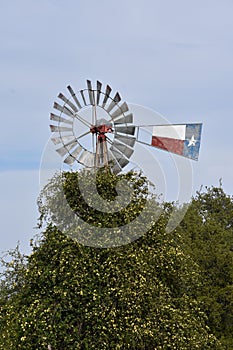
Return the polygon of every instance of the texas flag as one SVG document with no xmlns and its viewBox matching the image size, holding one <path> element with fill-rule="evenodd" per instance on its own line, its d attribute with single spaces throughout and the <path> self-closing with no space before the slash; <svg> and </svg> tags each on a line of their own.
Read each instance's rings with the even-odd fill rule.
<svg viewBox="0 0 233 350">
<path fill-rule="evenodd" d="M 158 148 L 189 158 L 196 160 L 198 160 L 201 136 L 202 124 L 198 123 L 199 124 L 166 125 L 162 125 L 154 126 L 153 128 L 151 145 Z"/>
</svg>

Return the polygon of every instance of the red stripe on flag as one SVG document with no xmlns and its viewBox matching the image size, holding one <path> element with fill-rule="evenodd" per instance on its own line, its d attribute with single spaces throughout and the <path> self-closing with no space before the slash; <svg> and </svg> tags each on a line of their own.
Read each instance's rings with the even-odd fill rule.
<svg viewBox="0 0 233 350">
<path fill-rule="evenodd" d="M 164 137 L 160 137 L 152 136 L 152 141 L 151 145 L 158 148 L 174 153 L 182 155 L 183 153 L 184 141 L 182 140 L 168 138 Z"/>
</svg>

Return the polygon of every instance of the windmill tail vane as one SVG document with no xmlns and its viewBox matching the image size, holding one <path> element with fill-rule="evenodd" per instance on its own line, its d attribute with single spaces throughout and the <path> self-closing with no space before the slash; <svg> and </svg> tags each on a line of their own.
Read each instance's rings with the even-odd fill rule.
<svg viewBox="0 0 233 350">
<path fill-rule="evenodd" d="M 144 126 L 136 126 L 136 136 L 137 142 L 158 148 L 159 149 L 167 151 L 171 153 L 177 154 L 193 160 L 198 160 L 199 152 L 200 148 L 202 127 L 202 123 L 190 123 L 188 124 L 179 124 Z M 150 142 L 146 141 L 146 143 L 143 139 L 142 131 L 146 126 L 147 131 L 150 135 Z"/>
<path fill-rule="evenodd" d="M 97 81 L 95 89 L 92 86 L 92 82 L 87 79 L 87 87 L 75 93 L 71 86 L 67 86 L 70 95 L 68 99 L 64 94 L 60 93 L 57 98 L 63 103 L 54 102 L 54 107 L 56 114 L 51 112 L 50 119 L 52 122 L 50 128 L 53 134 L 52 140 L 56 147 L 56 151 L 63 157 L 63 162 L 71 166 L 76 162 L 87 168 L 97 168 L 105 166 L 110 166 L 112 171 L 117 174 L 128 164 L 133 153 L 136 142 L 140 143 L 173 153 L 194 160 L 198 160 L 201 139 L 202 123 L 155 125 L 134 125 L 134 115 L 130 111 L 127 102 L 120 103 L 121 97 L 118 92 L 111 96 L 112 88 L 108 85 L 103 89 L 102 83 Z M 143 137 L 147 132 L 147 138 Z"/>
</svg>

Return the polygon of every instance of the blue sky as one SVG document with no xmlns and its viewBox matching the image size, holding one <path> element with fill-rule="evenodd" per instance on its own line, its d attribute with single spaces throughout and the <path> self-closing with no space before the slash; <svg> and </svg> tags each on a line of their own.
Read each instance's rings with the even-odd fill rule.
<svg viewBox="0 0 233 350">
<path fill-rule="evenodd" d="M 39 170 L 41 156 L 45 145 L 50 135 L 48 124 L 53 102 L 59 91 L 65 91 L 69 83 L 77 90 L 84 87 L 86 79 L 99 80 L 119 91 L 126 101 L 144 106 L 159 112 L 172 123 L 203 122 L 202 142 L 199 162 L 193 164 L 193 191 L 198 190 L 201 185 L 217 185 L 222 177 L 224 190 L 229 194 L 233 194 L 232 186 L 233 170 L 232 156 L 233 140 L 232 136 L 233 122 L 233 24 L 232 20 L 233 4 L 232 0 L 199 0 L 193 1 L 151 0 L 85 1 L 71 0 L 10 0 L 0 2 L 0 34 L 1 38 L 0 55 L 1 59 L 0 72 L 1 79 L 0 90 L 1 107 L 0 170 L 0 195 L 1 223 L 0 252 L 13 247 L 19 239 L 25 252 L 29 250 L 28 240 L 34 235 L 37 215 L 36 201 L 39 191 Z M 166 156 L 155 150 L 154 156 L 166 163 Z M 164 171 L 170 166 L 165 164 Z"/>
</svg>

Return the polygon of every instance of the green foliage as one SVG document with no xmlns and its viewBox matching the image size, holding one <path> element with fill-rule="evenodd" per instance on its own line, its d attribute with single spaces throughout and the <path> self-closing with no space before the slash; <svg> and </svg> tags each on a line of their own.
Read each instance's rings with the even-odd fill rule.
<svg viewBox="0 0 233 350">
<path fill-rule="evenodd" d="M 38 200 L 39 209 L 41 214 L 40 219 L 40 227 L 49 222 L 54 224 L 63 232 L 85 245 L 100 247 L 104 247 L 117 246 L 128 243 L 138 238 L 144 233 L 143 230 L 147 231 L 147 225 L 150 229 L 150 223 L 155 221 L 161 210 L 151 194 L 148 191 L 148 182 L 146 178 L 141 175 L 132 172 L 118 176 L 105 171 L 101 171 L 94 173 L 83 171 L 81 172 L 68 172 L 55 176 L 52 180 L 45 188 Z M 141 214 L 139 222 L 135 222 Z M 133 221 L 134 225 L 128 225 Z M 125 228 L 120 230 L 121 226 Z"/>
<path fill-rule="evenodd" d="M 1 264 L 3 268 L 3 272 L 0 275 L 0 293 L 2 301 L 7 301 L 11 296 L 20 292 L 23 285 L 26 267 L 26 257 L 21 253 L 19 247 L 19 243 L 14 250 L 10 251 L 2 257 L 0 259 Z M 10 262 L 9 260 L 10 257 Z"/>
<path fill-rule="evenodd" d="M 233 350 L 233 198 L 226 195 L 221 187 L 206 188 L 206 191 L 196 195 L 188 209 L 187 213 L 178 230 L 182 234 L 185 245 L 184 250 L 197 262 L 201 269 L 202 285 L 198 292 L 199 294 L 198 298 L 203 304 L 202 308 L 208 316 L 208 325 L 213 333 L 220 339 L 224 349 Z"/>
<path fill-rule="evenodd" d="M 35 248 L 33 254 L 29 257 L 27 269 L 25 273 L 25 282 L 21 292 L 13 296 L 4 307 L 4 319 L 2 323 L 2 331 L 3 337 L 8 343 L 3 342 L 1 349 L 5 349 L 6 343 L 12 349 L 46 349 L 46 344 L 52 344 L 54 349 L 184 349 L 192 348 L 205 349 L 213 349 L 216 344 L 214 337 L 208 334 L 203 315 L 196 300 L 190 297 L 188 291 L 193 288 L 197 282 L 197 275 L 195 271 L 186 279 L 187 274 L 190 275 L 190 262 L 174 243 L 172 237 L 165 234 L 161 223 L 155 231 L 128 246 L 112 249 L 98 249 L 83 247 L 63 235 L 54 227 L 49 227 L 44 234 L 43 240 L 39 248 Z"/>
<path fill-rule="evenodd" d="M 70 208 L 84 221 L 93 226 L 104 227 L 108 228 L 122 226 L 133 220 L 140 212 L 144 207 L 148 194 L 147 180 L 144 176 L 131 172 L 117 176 L 107 171 L 102 170 L 95 173 L 91 173 L 87 171 L 78 172 L 66 172 L 56 175 L 48 184 L 44 189 L 41 194 L 38 201 L 39 208 L 41 215 L 40 219 L 42 225 L 44 218 L 47 222 L 50 218 L 54 223 L 64 222 L 67 217 L 70 217 Z M 116 199 L 120 196 L 123 200 L 127 193 L 127 183 L 132 190 L 132 194 L 129 204 L 122 206 Z M 98 210 L 98 206 L 103 199 L 105 212 Z M 68 204 L 67 207 L 61 205 L 64 200 L 64 196 Z M 111 209 L 115 206 L 115 212 Z M 121 185 L 119 189 L 117 185 Z M 95 185 L 97 189 L 95 192 Z M 112 211 L 111 215 L 108 214 Z"/>
<path fill-rule="evenodd" d="M 197 291 L 202 289 L 202 280 L 197 263 L 181 248 L 182 236 L 176 232 L 168 233 L 165 229 L 168 221 L 168 208 L 153 225 L 149 231 L 139 239 L 130 244 L 113 248 L 99 248 L 84 246 L 63 233 L 52 223 L 69 212 L 60 208 L 59 203 L 61 193 L 55 177 L 54 183 L 49 184 L 40 198 L 41 222 L 47 219 L 47 224 L 39 242 L 33 247 L 33 251 L 24 264 L 19 256 L 14 257 L 14 266 L 23 266 L 20 270 L 20 286 L 14 294 L 7 288 L 0 296 L 1 309 L 0 316 L 0 328 L 1 332 L 0 349 L 13 349 L 25 350 L 47 349 L 49 343 L 53 350 L 79 349 L 84 350 L 92 349 L 99 350 L 123 349 L 142 350 L 166 349 L 179 350 L 198 349 L 202 350 L 223 349 L 206 324 L 207 320 L 198 298 Z M 126 210 L 122 210 L 112 219 L 115 224 L 126 223 L 139 215 L 144 207 L 147 194 L 146 181 L 141 175 L 132 173 L 127 175 L 127 179 L 134 188 L 130 204 Z M 87 219 L 91 216 L 91 222 L 102 222 L 98 210 L 91 211 L 91 205 L 82 212 L 82 195 L 77 189 L 77 173 L 64 173 L 63 177 L 66 197 L 73 209 Z M 118 179 L 110 174 L 101 172 L 98 182 L 98 193 L 112 205 L 117 194 L 115 190 Z M 147 200 L 154 201 L 153 210 L 159 206 L 153 196 Z M 113 225 L 108 216 L 105 216 L 105 225 Z M 87 181 L 87 187 L 91 184 Z"/>
</svg>

